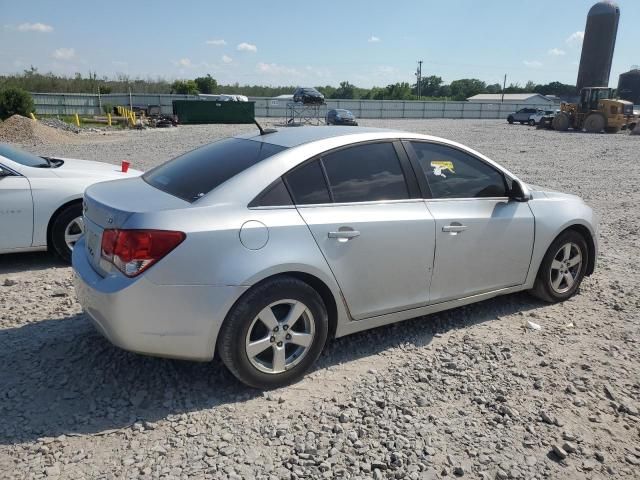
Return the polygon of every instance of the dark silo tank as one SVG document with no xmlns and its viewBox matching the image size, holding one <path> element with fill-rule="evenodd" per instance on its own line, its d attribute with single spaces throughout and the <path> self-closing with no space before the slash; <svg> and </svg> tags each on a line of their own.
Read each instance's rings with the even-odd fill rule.
<svg viewBox="0 0 640 480">
<path fill-rule="evenodd" d="M 618 94 L 621 99 L 631 101 L 636 105 L 640 105 L 640 69 L 632 69 L 631 71 L 624 73 L 619 76 L 618 90 Z"/>
<path fill-rule="evenodd" d="M 619 6 L 609 1 L 602 1 L 595 4 L 589 11 L 587 18 L 577 81 L 578 90 L 584 87 L 597 87 L 608 86 L 615 44 L 620 13 Z"/>
</svg>

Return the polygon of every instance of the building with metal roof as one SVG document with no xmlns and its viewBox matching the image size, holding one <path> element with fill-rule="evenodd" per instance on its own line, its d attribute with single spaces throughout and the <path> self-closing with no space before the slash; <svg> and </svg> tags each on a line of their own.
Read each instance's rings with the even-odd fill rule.
<svg viewBox="0 0 640 480">
<path fill-rule="evenodd" d="M 536 93 L 520 93 L 514 94 L 506 93 L 503 100 L 503 94 L 478 94 L 468 98 L 466 101 L 478 103 L 499 103 L 522 104 L 540 105 L 547 104 L 551 105 L 558 103 L 557 100 L 549 98 L 544 95 Z"/>
</svg>

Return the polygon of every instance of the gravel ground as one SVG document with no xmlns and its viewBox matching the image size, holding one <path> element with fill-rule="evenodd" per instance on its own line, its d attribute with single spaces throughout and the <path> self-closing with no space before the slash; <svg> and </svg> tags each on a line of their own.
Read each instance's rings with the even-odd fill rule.
<svg viewBox="0 0 640 480">
<path fill-rule="evenodd" d="M 218 361 L 202 364 L 151 358 L 120 351 L 96 334 L 76 303 L 71 283 L 71 270 L 44 254 L 0 256 L 0 478 L 177 478 L 281 479 L 318 478 L 387 479 L 483 478 L 487 479 L 580 478 L 640 478 L 640 296 L 637 289 L 640 282 L 640 137 L 551 132 L 496 121 L 410 120 L 366 121 L 361 123 L 439 135 L 470 145 L 501 163 L 529 182 L 581 195 L 600 215 L 601 254 L 595 275 L 585 280 L 578 296 L 562 304 L 547 305 L 521 293 L 335 340 L 328 346 L 316 369 L 297 385 L 264 394 L 239 385 Z M 83 136 L 75 143 L 25 145 L 35 153 L 92 159 L 116 163 L 125 158 L 142 170 L 216 138 L 255 128 L 251 126 L 193 126 L 170 129 Z M 540 324 L 541 330 L 526 329 L 527 320 Z"/>
</svg>

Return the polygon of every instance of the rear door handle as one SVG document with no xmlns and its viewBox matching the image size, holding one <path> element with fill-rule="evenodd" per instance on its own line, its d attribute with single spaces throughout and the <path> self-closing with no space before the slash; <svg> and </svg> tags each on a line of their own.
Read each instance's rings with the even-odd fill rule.
<svg viewBox="0 0 640 480">
<path fill-rule="evenodd" d="M 332 231 L 328 232 L 328 238 L 344 239 L 348 240 L 360 236 L 360 232 L 355 230 L 345 230 L 343 231 Z"/>
<path fill-rule="evenodd" d="M 467 226 L 463 225 L 459 225 L 450 224 L 452 225 L 443 226 L 442 229 L 443 232 L 447 232 L 456 233 L 461 232 L 467 229 Z"/>
</svg>

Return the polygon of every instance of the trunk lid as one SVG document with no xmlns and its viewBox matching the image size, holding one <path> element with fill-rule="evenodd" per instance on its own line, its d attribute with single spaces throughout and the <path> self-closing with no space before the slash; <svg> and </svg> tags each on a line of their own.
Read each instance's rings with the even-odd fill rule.
<svg viewBox="0 0 640 480">
<path fill-rule="evenodd" d="M 190 206 L 190 203 L 166 193 L 148 184 L 139 177 L 97 183 L 87 188 L 84 197 L 85 250 L 91 264 L 97 272 L 103 276 L 114 270 L 109 262 L 101 261 L 101 250 L 102 234 L 105 229 L 121 228 L 132 215 L 141 213 L 177 209 Z"/>
</svg>

